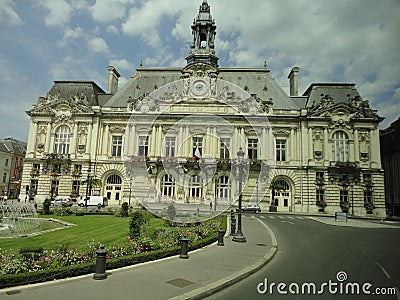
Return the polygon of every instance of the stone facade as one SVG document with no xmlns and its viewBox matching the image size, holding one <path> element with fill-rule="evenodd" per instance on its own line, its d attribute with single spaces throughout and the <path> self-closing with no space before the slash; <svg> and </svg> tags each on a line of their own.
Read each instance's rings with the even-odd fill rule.
<svg viewBox="0 0 400 300">
<path fill-rule="evenodd" d="M 119 74 L 113 67 L 109 67 L 109 88 L 107 93 L 93 82 L 81 81 L 56 81 L 46 97 L 41 97 L 28 113 L 31 119 L 27 155 L 24 166 L 23 185 L 29 185 L 32 200 L 41 202 L 50 194 L 85 196 L 89 193 L 108 196 L 111 206 L 129 202 L 153 205 L 172 203 L 210 204 L 213 209 L 226 209 L 237 203 L 239 169 L 243 180 L 243 202 L 258 202 L 264 211 L 275 205 L 278 211 L 307 212 L 311 213 L 344 211 L 361 216 L 385 216 L 384 180 L 380 160 L 379 133 L 378 126 L 382 119 L 359 94 L 354 83 L 312 83 L 302 96 L 298 96 L 298 78 L 299 68 L 295 67 L 289 75 L 290 96 L 279 86 L 267 68 L 220 68 L 216 57 L 214 41 L 216 27 L 207 1 L 203 1 L 192 27 L 193 40 L 185 68 L 138 68 L 133 76 L 120 90 L 116 90 Z M 100 180 L 103 185 L 88 187 L 84 181 L 93 176 Z M 240 147 L 245 151 L 244 161 L 240 160 L 237 154 Z M 271 182 L 278 183 L 278 190 L 272 190 Z"/>
</svg>

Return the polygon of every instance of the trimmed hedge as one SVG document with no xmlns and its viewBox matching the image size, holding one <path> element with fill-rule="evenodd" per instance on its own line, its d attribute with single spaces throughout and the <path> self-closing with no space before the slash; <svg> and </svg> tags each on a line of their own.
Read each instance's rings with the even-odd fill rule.
<svg viewBox="0 0 400 300">
<path fill-rule="evenodd" d="M 95 271 L 95 262 L 86 263 L 86 264 L 62 267 L 54 269 L 27 273 L 9 274 L 0 276 L 0 288 L 4 288 L 9 287 L 28 284 L 38 283 L 57 279 L 61 279 L 94 273 Z M 110 270 L 136 264 L 160 259 L 180 254 L 181 249 L 178 245 L 167 249 L 157 250 L 110 259 L 107 260 L 106 269 Z M 218 233 L 215 233 L 207 237 L 189 244 L 189 250 L 195 250 L 211 244 L 218 240 Z M 221 228 L 226 229 L 227 222 L 226 220 L 226 216 L 224 216 L 221 221 Z"/>
</svg>

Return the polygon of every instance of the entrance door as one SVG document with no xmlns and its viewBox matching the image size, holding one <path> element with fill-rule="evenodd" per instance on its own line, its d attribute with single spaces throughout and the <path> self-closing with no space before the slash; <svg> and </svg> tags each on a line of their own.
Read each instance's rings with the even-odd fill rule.
<svg viewBox="0 0 400 300">
<path fill-rule="evenodd" d="M 280 179 L 282 180 L 278 180 L 278 182 L 283 188 L 283 189 L 279 191 L 275 191 L 275 195 L 274 200 L 275 206 L 277 206 L 277 211 L 281 211 L 286 212 L 290 211 L 291 203 L 290 198 L 291 200 L 291 195 L 290 188 L 289 184 L 284 180 Z"/>
<path fill-rule="evenodd" d="M 117 204 L 119 205 L 121 204 L 122 192 L 122 180 L 120 176 L 116 174 L 113 174 L 108 177 L 106 181 L 106 195 L 109 200 L 109 203 L 113 204 Z"/>
</svg>

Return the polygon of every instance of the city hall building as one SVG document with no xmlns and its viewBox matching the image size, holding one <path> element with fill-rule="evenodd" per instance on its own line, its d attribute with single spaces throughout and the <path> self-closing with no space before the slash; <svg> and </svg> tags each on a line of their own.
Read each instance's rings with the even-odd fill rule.
<svg viewBox="0 0 400 300">
<path fill-rule="evenodd" d="M 382 119 L 360 95 L 354 83 L 312 83 L 302 95 L 298 95 L 298 80 L 299 68 L 294 67 L 288 75 L 290 90 L 289 96 L 275 80 L 268 68 L 224 68 L 219 66 L 215 43 L 216 27 L 207 1 L 203 1 L 191 27 L 193 38 L 186 66 L 178 68 L 151 68 L 139 67 L 125 85 L 118 90 L 119 72 L 112 66 L 108 66 L 108 88 L 107 92 L 92 81 L 56 81 L 46 96 L 40 98 L 27 113 L 30 117 L 29 138 L 23 172 L 21 195 L 39 203 L 51 195 L 83 197 L 89 194 L 107 196 L 112 207 L 124 203 L 151 205 L 183 204 L 206 205 L 213 209 L 226 209 L 238 203 L 240 180 L 243 192 L 243 204 L 258 203 L 263 211 L 271 209 L 280 212 L 334 213 L 341 210 L 359 216 L 385 216 L 384 179 L 380 161 L 379 132 L 378 126 Z"/>
</svg>

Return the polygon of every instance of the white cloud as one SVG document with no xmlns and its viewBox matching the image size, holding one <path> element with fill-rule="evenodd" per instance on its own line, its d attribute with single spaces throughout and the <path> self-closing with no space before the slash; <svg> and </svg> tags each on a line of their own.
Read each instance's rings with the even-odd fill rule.
<svg viewBox="0 0 400 300">
<path fill-rule="evenodd" d="M 62 40 L 58 42 L 58 45 L 61 46 L 67 46 L 72 42 L 77 39 L 83 37 L 83 30 L 82 28 L 78 26 L 78 27 L 71 29 L 72 28 L 67 28 L 64 32 L 64 34 Z"/>
<path fill-rule="evenodd" d="M 107 53 L 110 51 L 108 46 L 104 39 L 99 37 L 95 37 L 95 38 L 90 39 L 87 43 L 90 50 L 94 52 Z"/>
<path fill-rule="evenodd" d="M 125 59 L 111 59 L 109 64 L 117 68 L 117 70 L 127 70 L 132 71 L 134 65 L 127 60 Z"/>
<path fill-rule="evenodd" d="M 23 21 L 15 10 L 15 2 L 11 0 L 1 0 L 0 3 L 0 23 L 2 23 L 6 24 L 10 26 L 18 25 L 22 25 Z"/>
<path fill-rule="evenodd" d="M 44 7 L 48 10 L 48 14 L 45 18 L 45 24 L 48 26 L 62 26 L 67 24 L 70 20 L 72 12 L 72 8 L 70 3 L 64 0 L 39 0 L 39 4 Z"/>
<path fill-rule="evenodd" d="M 94 19 L 94 20 L 102 22 L 107 23 L 123 18 L 125 14 L 126 10 L 126 4 L 134 1 L 114 0 L 111 5 L 110 0 L 97 0 L 93 6 L 91 6 L 90 10 Z"/>
</svg>

